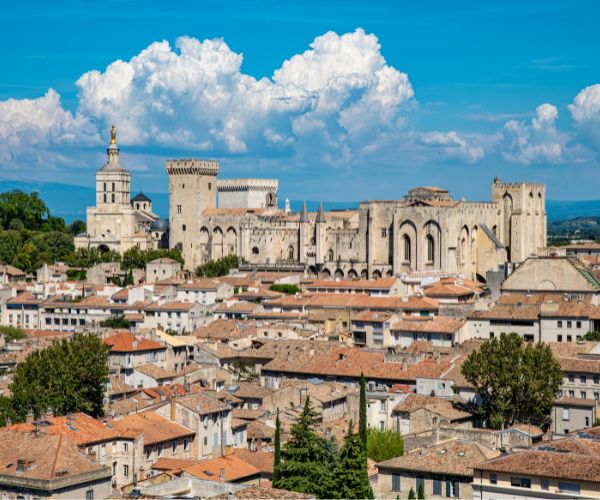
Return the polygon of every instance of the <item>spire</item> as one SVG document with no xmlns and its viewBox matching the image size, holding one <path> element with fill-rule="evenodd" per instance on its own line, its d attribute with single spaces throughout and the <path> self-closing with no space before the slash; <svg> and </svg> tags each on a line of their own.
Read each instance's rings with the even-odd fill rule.
<svg viewBox="0 0 600 500">
<path fill-rule="evenodd" d="M 305 222 L 309 222 L 307 210 L 306 201 L 304 201 L 302 210 L 300 218 L 300 222 L 302 223 Z"/>
<path fill-rule="evenodd" d="M 325 222 L 325 216 L 323 208 L 323 205 L 322 200 L 319 205 L 318 213 L 317 214 L 316 221 L 317 223 L 321 222 Z"/>
<path fill-rule="evenodd" d="M 120 165 L 119 156 L 119 149 L 116 140 L 117 131 L 116 130 L 116 126 L 113 124 L 110 131 L 110 139 L 109 144 L 107 150 L 107 154 L 108 158 L 106 163 L 101 170 L 121 170 L 124 168 Z"/>
</svg>

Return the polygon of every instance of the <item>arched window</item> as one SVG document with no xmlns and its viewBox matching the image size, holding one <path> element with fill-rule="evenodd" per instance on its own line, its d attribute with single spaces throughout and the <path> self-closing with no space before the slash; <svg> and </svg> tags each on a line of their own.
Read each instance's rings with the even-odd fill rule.
<svg viewBox="0 0 600 500">
<path fill-rule="evenodd" d="M 257 255 L 259 254 L 259 250 L 258 247 L 253 247 L 252 249 L 252 253 L 253 255 Z"/>
<path fill-rule="evenodd" d="M 107 197 L 106 192 L 103 196 L 103 200 L 105 204 L 107 201 Z"/>
<path fill-rule="evenodd" d="M 288 260 L 293 260 L 294 258 L 294 250 L 293 246 L 290 245 L 288 248 Z"/>
<path fill-rule="evenodd" d="M 334 253 L 333 249 L 329 249 L 328 254 L 328 259 L 329 261 L 333 261 L 334 259 Z"/>
<path fill-rule="evenodd" d="M 136 203 L 136 209 L 138 209 L 139 211 L 140 205 L 139 203 L 138 203 Z"/>
<path fill-rule="evenodd" d="M 434 262 L 435 254 L 435 243 L 432 235 L 427 235 L 427 261 L 430 262 Z"/>
<path fill-rule="evenodd" d="M 115 191 L 115 184 L 113 181 L 112 186 L 112 191 Z"/>
<path fill-rule="evenodd" d="M 115 201 L 115 197 L 114 192 L 111 196 L 112 202 L 113 204 Z"/>
<path fill-rule="evenodd" d="M 106 191 L 107 189 L 107 184 L 105 183 L 103 183 L 103 190 Z"/>
<path fill-rule="evenodd" d="M 406 262 L 410 262 L 411 260 L 411 241 L 409 236 L 404 234 L 403 239 L 403 261 Z"/>
</svg>

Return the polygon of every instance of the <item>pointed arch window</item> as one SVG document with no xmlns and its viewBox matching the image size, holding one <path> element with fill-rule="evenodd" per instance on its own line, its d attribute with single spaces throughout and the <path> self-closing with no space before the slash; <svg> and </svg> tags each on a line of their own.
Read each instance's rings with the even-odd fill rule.
<svg viewBox="0 0 600 500">
<path fill-rule="evenodd" d="M 432 235 L 427 235 L 427 262 L 434 262 L 435 258 L 435 244 L 434 239 Z"/>
<path fill-rule="evenodd" d="M 410 262 L 411 260 L 411 240 L 409 236 L 404 234 L 403 239 L 403 261 L 406 262 Z"/>
</svg>

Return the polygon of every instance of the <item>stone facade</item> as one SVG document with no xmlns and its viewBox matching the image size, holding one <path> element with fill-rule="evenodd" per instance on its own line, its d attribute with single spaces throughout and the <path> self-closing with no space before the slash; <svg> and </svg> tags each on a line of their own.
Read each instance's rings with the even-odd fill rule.
<svg viewBox="0 0 600 500">
<path fill-rule="evenodd" d="M 111 131 L 111 138 L 107 151 L 108 158 L 106 163 L 96 174 L 96 206 L 87 208 L 86 214 L 87 232 L 79 235 L 75 239 L 76 248 L 96 247 L 103 251 L 112 250 L 122 253 L 135 246 L 143 250 L 164 247 L 168 240 L 166 226 L 152 210 L 151 200 L 141 192 L 131 200 L 131 174 L 120 164 L 119 149 L 116 142 L 116 131 L 114 127 Z"/>
<path fill-rule="evenodd" d="M 260 186 L 262 181 L 257 179 L 217 181 L 219 162 L 199 160 L 168 160 L 167 164 L 170 200 L 170 246 L 181 249 L 188 267 L 192 269 L 204 262 L 231 254 L 239 256 L 255 267 L 303 270 L 314 276 L 342 278 L 373 278 L 396 275 L 411 271 L 441 270 L 471 278 L 484 277 L 487 271 L 494 270 L 506 262 L 521 262 L 531 255 L 537 255 L 546 243 L 545 186 L 541 184 L 505 183 L 496 178 L 492 185 L 492 202 L 469 202 L 453 199 L 445 189 L 427 187 L 415 188 L 399 201 L 363 201 L 356 210 L 350 210 L 310 213 L 305 208 L 299 213 L 290 213 L 273 205 L 260 208 L 244 194 L 236 200 L 235 192 L 221 190 L 221 186 Z M 225 194 L 226 206 L 216 206 L 216 186 Z"/>
</svg>

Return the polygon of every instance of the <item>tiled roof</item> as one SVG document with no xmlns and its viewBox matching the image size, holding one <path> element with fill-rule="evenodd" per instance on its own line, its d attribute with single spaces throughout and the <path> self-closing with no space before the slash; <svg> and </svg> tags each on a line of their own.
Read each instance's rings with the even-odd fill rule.
<svg viewBox="0 0 600 500">
<path fill-rule="evenodd" d="M 184 469 L 185 472 L 199 478 L 207 480 L 229 482 L 260 475 L 261 470 L 242 459 L 234 454 L 208 460 L 203 460 L 196 464 Z M 224 472 L 224 477 L 221 477 L 221 472 Z"/>
<path fill-rule="evenodd" d="M 9 298 L 6 302 L 7 304 L 26 305 L 32 305 L 39 304 L 43 301 L 34 297 L 33 293 L 29 292 L 22 292 L 15 297 Z"/>
<path fill-rule="evenodd" d="M 246 462 L 249 463 L 264 473 L 272 473 L 274 466 L 274 452 L 256 451 L 252 451 L 246 448 L 234 449 L 234 455 L 235 455 Z"/>
<path fill-rule="evenodd" d="M 137 339 L 134 334 L 128 331 L 119 331 L 104 340 L 105 343 L 110 346 L 110 352 L 134 352 L 158 350 L 163 350 L 167 348 L 160 343 L 146 338 L 141 338 Z"/>
<path fill-rule="evenodd" d="M 513 305 L 506 305 L 498 304 L 491 309 L 486 311 L 477 311 L 473 312 L 469 315 L 469 319 L 507 320 L 521 320 L 536 321 L 539 319 L 540 311 L 540 306 L 538 305 L 517 304 Z"/>
<path fill-rule="evenodd" d="M 406 317 L 392 324 L 390 330 L 412 332 L 439 333 L 455 334 L 464 324 L 465 320 L 462 318 L 455 318 L 440 316 L 433 317 L 415 317 L 414 319 L 411 317 Z"/>
<path fill-rule="evenodd" d="M 271 395 L 274 391 L 269 388 L 260 386 L 258 383 L 240 382 L 233 385 L 237 386 L 236 390 L 231 389 L 230 392 L 238 398 L 247 399 L 262 399 Z"/>
<path fill-rule="evenodd" d="M 44 419 L 39 427 L 43 432 L 49 435 L 60 435 L 64 436 L 77 445 L 82 446 L 90 444 L 114 440 L 118 437 L 118 433 L 113 429 L 108 428 L 104 423 L 84 413 L 77 413 L 70 416 L 61 416 Z M 19 423 L 3 429 L 23 433 L 32 433 L 35 429 L 35 425 L 27 423 Z M 1 440 L 4 439 L 4 432 Z"/>
<path fill-rule="evenodd" d="M 269 488 L 252 485 L 237 491 L 233 493 L 233 500 L 307 500 L 316 498 L 312 495 L 274 488 Z M 227 493 L 205 498 L 212 500 L 230 500 L 232 494 Z"/>
<path fill-rule="evenodd" d="M 88 456 L 82 453 L 74 443 L 62 435 L 14 432 L 10 430 L 2 433 L 0 441 L 0 475 L 32 480 L 54 480 L 66 478 L 74 478 L 81 474 L 97 472 L 107 472 L 102 477 L 110 477 L 110 469 L 95 462 Z M 21 472 L 16 471 L 19 460 L 25 460 L 26 471 Z"/>
<path fill-rule="evenodd" d="M 424 294 L 429 297 L 469 297 L 482 292 L 482 290 L 478 288 L 474 288 L 459 284 L 458 281 L 450 283 L 440 281 L 428 286 L 424 288 Z"/>
<path fill-rule="evenodd" d="M 229 313 L 248 314 L 252 313 L 258 306 L 254 303 L 242 301 L 237 301 L 230 303 L 222 303 L 217 306 L 213 312 L 218 313 L 225 314 Z"/>
<path fill-rule="evenodd" d="M 414 394 L 408 394 L 405 399 L 398 404 L 393 411 L 395 413 L 411 413 L 423 409 L 452 420 L 461 420 L 471 418 L 471 414 L 459 408 L 456 401 L 450 399 L 437 397 Z"/>
<path fill-rule="evenodd" d="M 185 468 L 199 463 L 199 460 L 181 459 L 165 458 L 161 458 L 152 465 L 152 469 L 158 470 L 173 471 L 179 471 Z"/>
<path fill-rule="evenodd" d="M 559 361 L 562 373 L 568 372 L 581 373 L 596 374 L 600 374 L 600 360 L 587 359 L 581 358 L 560 358 Z"/>
<path fill-rule="evenodd" d="M 190 395 L 175 400 L 180 404 L 185 407 L 200 415 L 206 415 L 224 410 L 228 410 L 228 406 L 220 401 L 210 397 L 203 393 L 198 393 Z"/>
<path fill-rule="evenodd" d="M 389 313 L 386 313 L 370 311 L 362 311 L 352 317 L 352 322 L 359 321 L 364 322 L 383 323 L 389 320 L 393 316 Z"/>
<path fill-rule="evenodd" d="M 533 450 L 527 450 L 506 455 L 480 463 L 475 468 L 480 470 L 518 474 L 541 477 L 585 481 L 600 483 L 600 458 L 586 454 Z"/>
<path fill-rule="evenodd" d="M 109 395 L 117 395 L 130 393 L 136 391 L 136 389 L 128 384 L 124 382 L 117 377 L 113 376 L 108 376 L 109 386 Z"/>
<path fill-rule="evenodd" d="M 183 302 L 179 301 L 169 302 L 157 302 L 150 303 L 146 308 L 147 311 L 171 311 L 184 312 L 189 310 L 194 307 L 195 303 L 191 302 Z"/>
<path fill-rule="evenodd" d="M 434 360 L 426 359 L 407 366 L 403 370 L 403 364 L 386 362 L 384 352 L 372 352 L 349 348 L 337 348 L 327 354 L 293 353 L 286 357 L 277 357 L 262 367 L 263 373 L 269 371 L 302 374 L 308 374 L 316 376 L 347 377 L 359 378 L 362 372 L 367 379 L 390 380 L 399 382 L 416 381 L 416 377 L 437 378 L 449 368 L 450 364 L 444 360 Z"/>
<path fill-rule="evenodd" d="M 210 278 L 195 278 L 197 279 L 187 281 L 177 286 L 179 290 L 216 290 L 221 283 L 218 280 Z"/>
<path fill-rule="evenodd" d="M 258 409 L 250 409 L 234 408 L 232 411 L 232 417 L 244 420 L 251 421 L 260 418 L 268 413 L 266 410 Z"/>
<path fill-rule="evenodd" d="M 151 363 L 135 367 L 134 371 L 137 371 L 149 377 L 153 378 L 157 380 L 171 378 L 175 377 L 176 375 L 173 371 L 166 370 L 155 364 Z"/>
<path fill-rule="evenodd" d="M 482 462 L 500 453 L 485 448 L 481 445 L 471 441 L 455 440 L 423 449 L 415 450 L 402 456 L 390 459 L 377 464 L 380 469 L 387 469 L 420 472 L 427 472 L 437 474 L 448 474 L 466 477 L 473 477 L 473 467 Z"/>
<path fill-rule="evenodd" d="M 194 435 L 194 431 L 151 411 L 129 415 L 120 420 L 114 421 L 114 429 L 122 436 L 129 437 L 136 436 L 143 432 L 144 440 L 144 445 L 154 444 Z"/>
<path fill-rule="evenodd" d="M 342 293 L 307 293 L 296 296 L 292 295 L 284 296 L 278 299 L 266 302 L 264 306 L 273 307 L 280 307 L 285 309 L 300 308 L 333 308 L 379 310 L 399 311 L 400 310 L 420 310 L 435 311 L 439 309 L 439 305 L 436 300 L 426 297 L 384 297 L 372 296 L 364 294 Z"/>
</svg>

